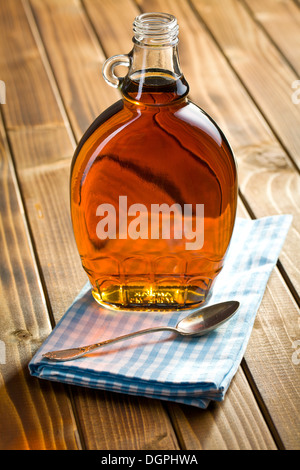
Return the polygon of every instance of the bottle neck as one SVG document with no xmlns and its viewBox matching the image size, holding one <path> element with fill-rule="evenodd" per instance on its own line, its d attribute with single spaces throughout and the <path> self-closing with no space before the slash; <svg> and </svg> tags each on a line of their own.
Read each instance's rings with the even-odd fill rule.
<svg viewBox="0 0 300 470">
<path fill-rule="evenodd" d="M 139 103 L 151 105 L 158 105 L 167 104 L 184 97 L 188 94 L 189 88 L 187 83 L 181 71 L 178 58 L 178 53 L 177 44 L 169 45 L 148 45 L 134 41 L 134 46 L 130 54 L 131 62 L 128 73 L 123 82 L 121 87 L 121 91 L 125 99 Z"/>
<path fill-rule="evenodd" d="M 134 35 L 133 39 L 134 47 L 129 55 L 130 59 L 130 65 L 128 74 L 123 81 L 121 88 L 124 97 L 132 101 L 149 105 L 158 105 L 167 104 L 181 99 L 187 95 L 189 88 L 180 69 L 177 46 L 178 42 L 178 32 L 179 30 L 176 18 L 168 13 L 144 13 L 135 18 L 133 25 L 133 29 Z"/>
</svg>

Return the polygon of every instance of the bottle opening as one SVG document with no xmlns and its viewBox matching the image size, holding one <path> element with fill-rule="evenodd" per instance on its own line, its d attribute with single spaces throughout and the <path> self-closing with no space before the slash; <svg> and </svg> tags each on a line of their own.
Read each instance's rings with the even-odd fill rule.
<svg viewBox="0 0 300 470">
<path fill-rule="evenodd" d="M 179 27 L 177 23 L 177 19 L 171 14 L 154 12 L 155 13 L 144 13 L 135 18 L 133 25 L 134 36 L 133 41 L 137 43 L 145 45 L 168 46 L 177 44 L 178 38 Z"/>
</svg>

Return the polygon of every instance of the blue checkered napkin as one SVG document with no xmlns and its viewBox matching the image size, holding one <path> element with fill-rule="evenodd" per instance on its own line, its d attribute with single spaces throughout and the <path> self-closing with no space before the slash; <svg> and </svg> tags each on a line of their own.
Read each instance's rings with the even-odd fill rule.
<svg viewBox="0 0 300 470">
<path fill-rule="evenodd" d="M 173 326 L 188 312 L 159 313 L 113 312 L 101 307 L 93 300 L 88 283 L 84 288 L 29 364 L 30 373 L 34 376 L 44 379 L 100 389 L 173 401 L 206 408 L 210 400 L 222 400 L 241 361 L 249 339 L 257 310 L 261 301 L 269 276 L 276 262 L 292 219 L 289 215 L 267 217 L 256 220 L 237 219 L 232 240 L 224 268 L 217 279 L 212 296 L 208 304 L 234 299 L 239 301 L 241 305 L 237 313 L 230 320 L 208 335 L 194 338 L 178 336 L 168 332 L 156 332 L 107 346 L 79 359 L 68 362 L 51 362 L 41 356 L 48 351 L 85 345 L 154 326 L 168 325 Z"/>
</svg>

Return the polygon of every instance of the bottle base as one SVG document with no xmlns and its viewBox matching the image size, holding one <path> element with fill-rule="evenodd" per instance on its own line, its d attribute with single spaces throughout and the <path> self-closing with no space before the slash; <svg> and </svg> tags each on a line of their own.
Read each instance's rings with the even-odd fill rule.
<svg viewBox="0 0 300 470">
<path fill-rule="evenodd" d="M 182 285 L 170 286 L 167 285 L 154 287 L 150 285 L 146 286 L 141 285 L 137 286 L 130 286 L 118 284 L 112 285 L 108 288 L 104 289 L 96 288 L 92 287 L 92 294 L 95 300 L 102 306 L 113 310 L 136 311 L 160 311 L 164 312 L 182 310 L 188 310 L 200 307 L 202 304 L 206 303 L 211 294 L 211 279 L 209 282 L 203 284 L 203 289 L 198 286 L 180 286 Z"/>
</svg>

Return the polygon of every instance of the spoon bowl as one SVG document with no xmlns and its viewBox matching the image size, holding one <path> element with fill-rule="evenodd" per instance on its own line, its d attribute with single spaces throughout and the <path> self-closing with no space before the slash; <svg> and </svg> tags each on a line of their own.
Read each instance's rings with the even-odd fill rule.
<svg viewBox="0 0 300 470">
<path fill-rule="evenodd" d="M 175 327 L 164 326 L 145 329 L 104 341 L 84 346 L 61 350 L 48 352 L 42 355 L 44 358 L 55 361 L 70 361 L 81 357 L 88 353 L 106 345 L 131 338 L 132 337 L 164 330 L 174 332 L 181 335 L 188 336 L 201 336 L 215 329 L 232 317 L 239 308 L 239 302 L 234 300 L 220 303 L 205 307 L 192 313 L 179 321 Z"/>
<path fill-rule="evenodd" d="M 236 312 L 240 305 L 238 301 L 227 301 L 202 308 L 202 309 L 192 313 L 178 322 L 176 328 L 181 335 L 186 335 L 201 336 L 213 330 L 231 318 Z"/>
</svg>

